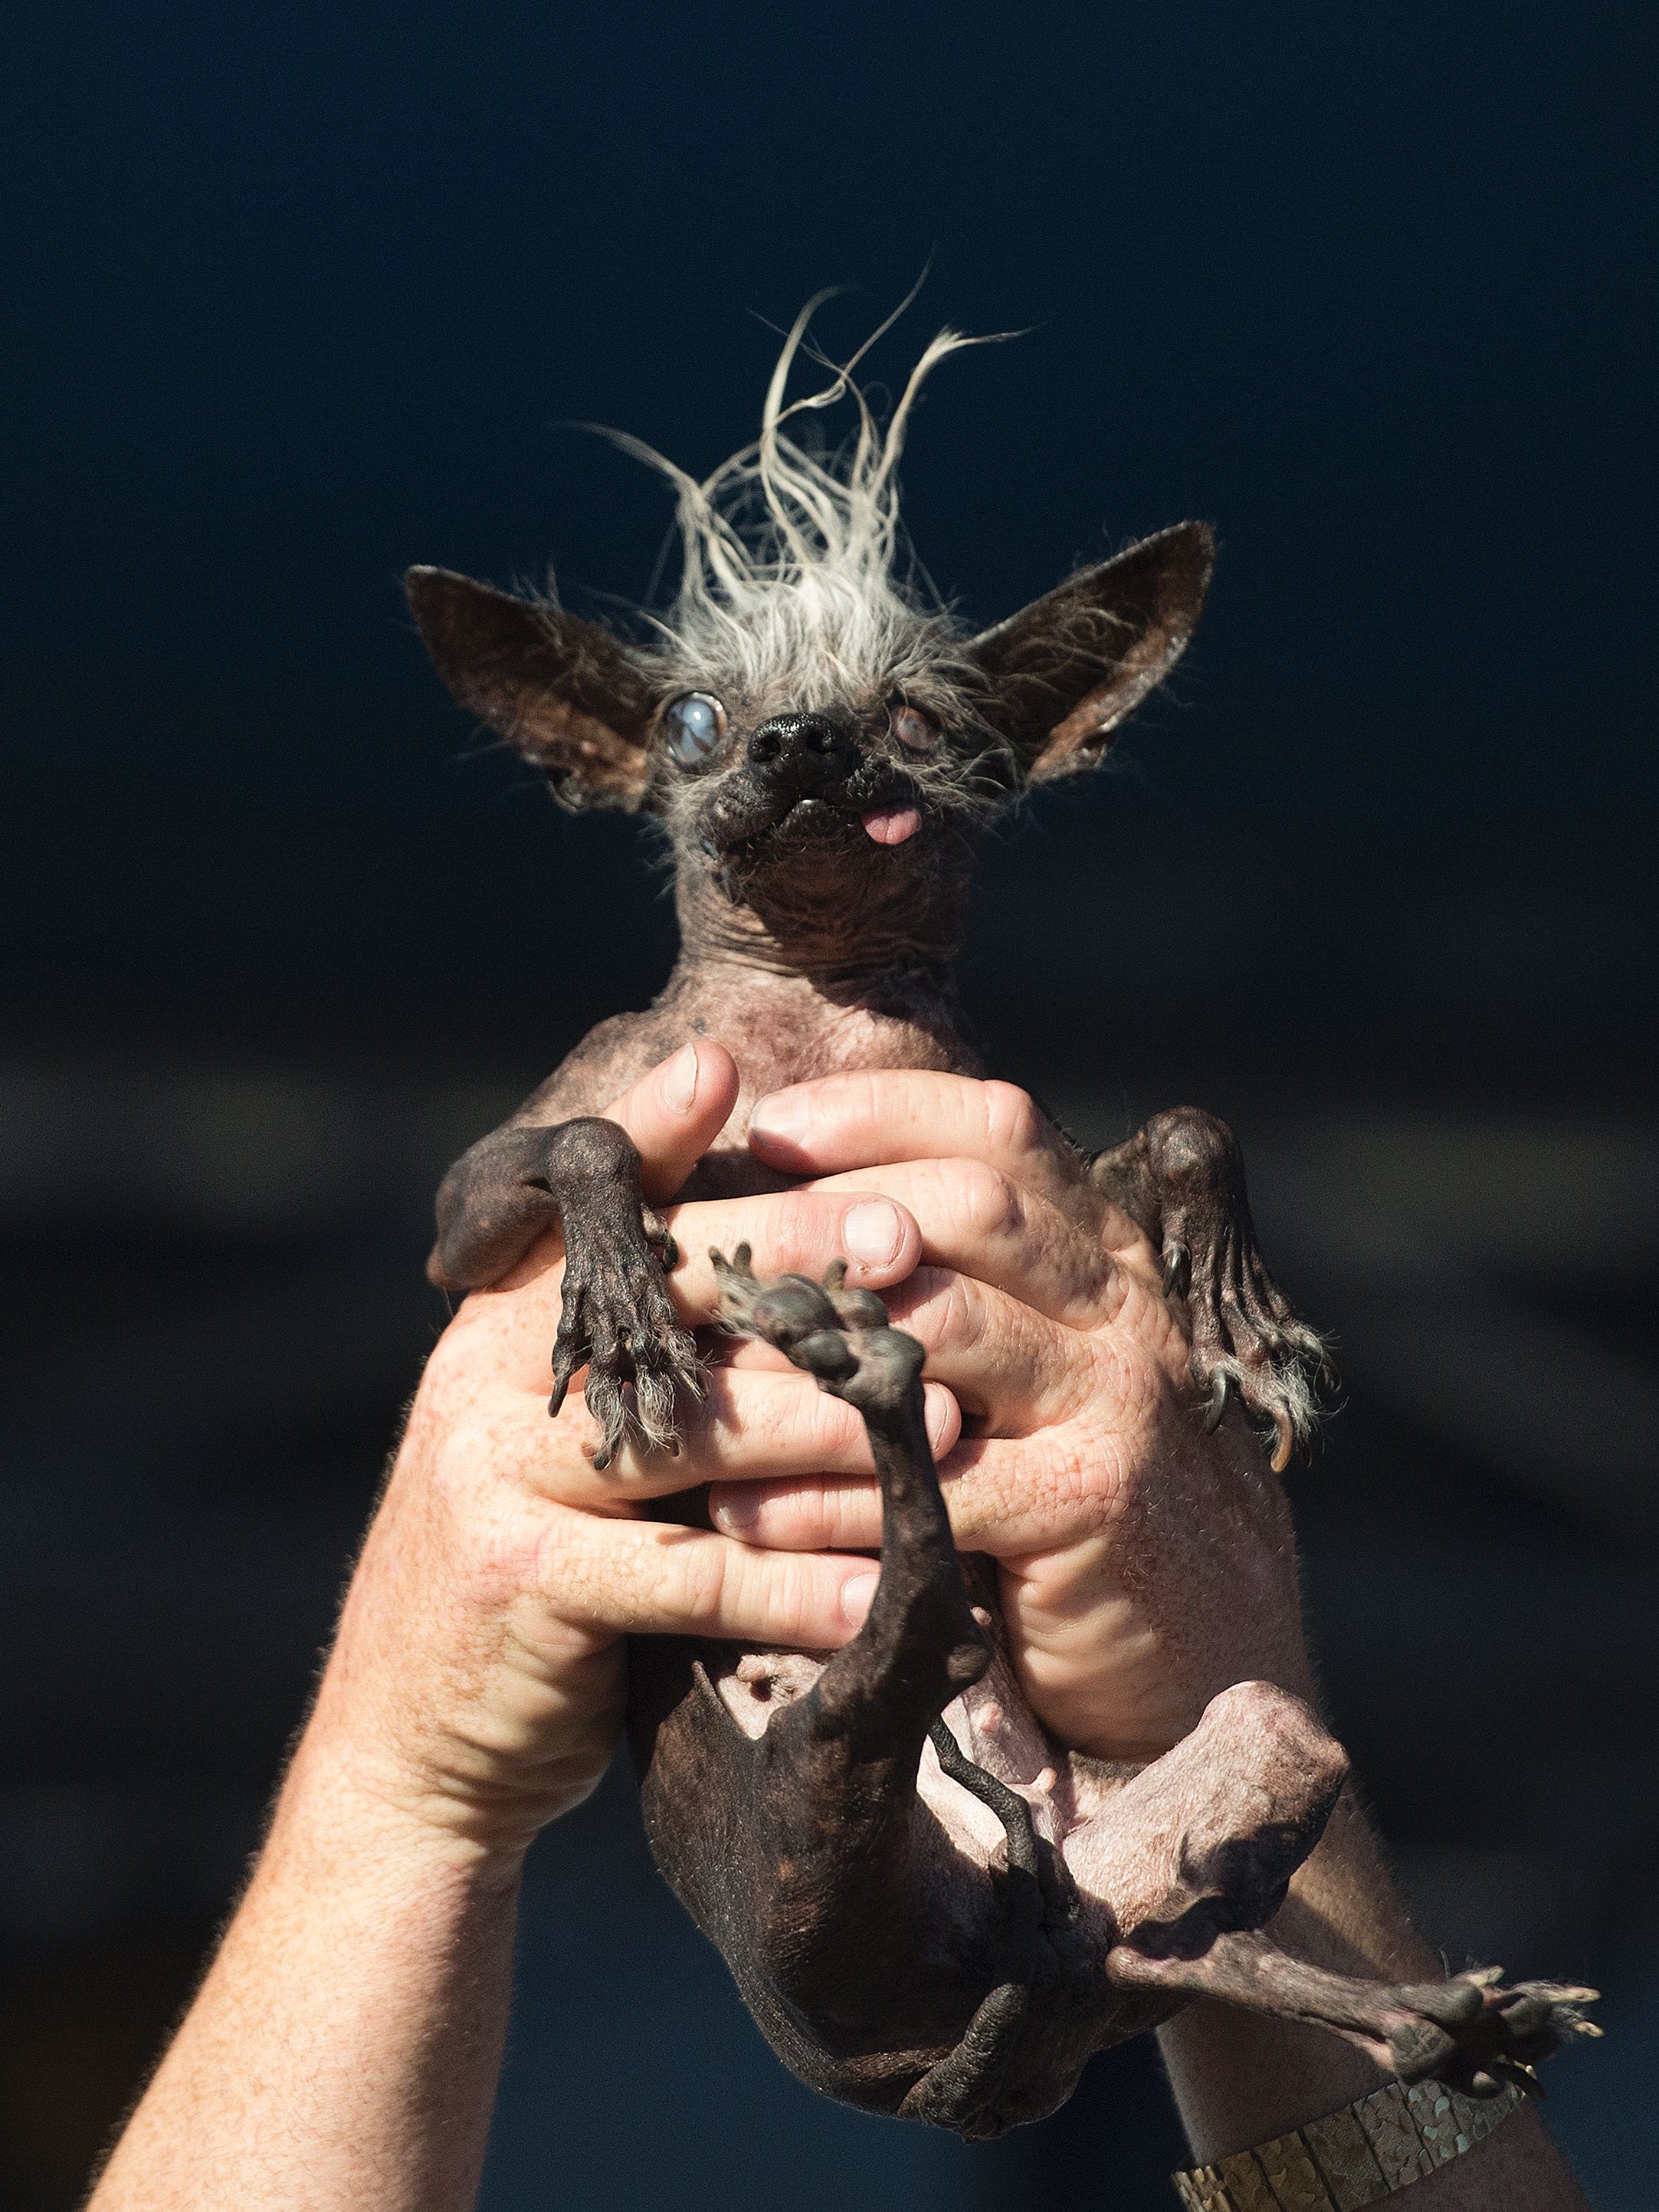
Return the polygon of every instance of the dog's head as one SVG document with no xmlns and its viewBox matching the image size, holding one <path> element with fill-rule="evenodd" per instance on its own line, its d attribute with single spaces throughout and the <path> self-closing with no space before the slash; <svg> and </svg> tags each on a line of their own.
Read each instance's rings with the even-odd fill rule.
<svg viewBox="0 0 1659 2212">
<path fill-rule="evenodd" d="M 755 930 L 777 951 L 826 964 L 947 951 L 959 922 L 975 828 L 1030 787 L 1097 763 L 1118 724 L 1173 666 L 1196 624 L 1212 562 L 1212 537 L 1203 524 L 1179 524 L 1075 576 L 1009 620 L 975 636 L 896 573 L 898 532 L 895 466 L 911 398 L 930 365 L 961 340 L 935 340 L 882 434 L 844 372 L 830 389 L 857 402 L 861 430 L 852 453 L 826 464 L 781 435 L 783 379 L 805 327 L 798 325 L 769 397 L 760 441 L 701 484 L 674 471 L 686 563 L 676 604 L 632 642 L 545 602 L 519 598 L 435 568 L 411 569 L 406 585 L 417 623 L 440 672 L 458 699 L 543 769 L 563 805 L 648 811 L 667 830 L 679 875 L 683 913 Z"/>
</svg>

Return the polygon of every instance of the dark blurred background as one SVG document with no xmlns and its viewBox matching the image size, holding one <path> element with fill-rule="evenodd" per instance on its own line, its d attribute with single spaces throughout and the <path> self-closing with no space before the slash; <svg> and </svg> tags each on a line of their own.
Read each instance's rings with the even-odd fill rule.
<svg viewBox="0 0 1659 2212">
<path fill-rule="evenodd" d="M 7 1273 L 0 1759 L 0 2205 L 65 2208 L 181 2002 L 241 1874 L 398 1413 L 444 1314 L 421 1279 L 429 1193 L 444 1165 L 605 1012 L 648 998 L 671 957 L 670 917 L 629 823 L 571 821 L 446 702 L 410 629 L 398 579 L 412 560 L 562 586 L 588 611 L 647 592 L 668 518 L 660 485 L 563 421 L 617 422 L 702 471 L 751 434 L 775 332 L 812 289 L 847 281 L 824 334 L 850 345 L 934 258 L 924 300 L 873 366 L 896 377 L 937 322 L 1030 334 L 949 365 L 920 410 L 907 474 L 910 526 L 938 582 L 987 623 L 1134 534 L 1194 514 L 1219 527 L 1220 575 L 1195 649 L 1097 781 L 1048 797 L 989 856 L 964 988 L 993 1058 L 1102 1141 L 1181 1097 L 1224 1113 L 1243 1136 L 1270 1255 L 1344 1357 L 1347 1401 L 1295 1492 L 1330 1698 L 1427 1929 L 1449 1953 L 1597 1983 L 1609 2040 L 1553 2069 L 1551 2112 L 1606 2212 L 1648 2205 L 1659 1958 L 1654 1889 L 1659 1107 L 1646 1047 L 1659 945 L 1651 883 L 1655 12 L 1621 5 L 812 9 L 265 4 L 90 5 L 16 18 L 6 40 L 7 484 L 0 1198 Z M 1111 2055 L 1059 2118 L 982 2151 L 817 2103 L 782 2075 L 645 1857 L 625 1774 L 539 1847 L 487 2208 L 1036 2204 L 1067 2187 L 1119 2208 L 1163 2206 L 1178 2141 L 1150 2046 Z"/>
</svg>

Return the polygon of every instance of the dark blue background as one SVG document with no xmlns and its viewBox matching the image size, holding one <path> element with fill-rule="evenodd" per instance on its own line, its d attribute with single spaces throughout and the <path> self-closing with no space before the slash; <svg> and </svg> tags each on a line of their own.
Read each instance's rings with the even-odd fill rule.
<svg viewBox="0 0 1659 2212">
<path fill-rule="evenodd" d="M 487 5 L 38 9 L 8 34 L 8 334 L 0 1216 L 13 1291 L 4 1618 L 18 1650 L 0 1744 L 7 1958 L 0 2201 L 33 2212 L 68 2203 L 235 1883 L 399 1402 L 440 1319 L 418 1282 L 425 1194 L 447 1158 L 604 1012 L 649 994 L 669 957 L 668 919 L 629 823 L 570 821 L 443 700 L 410 630 L 397 580 L 411 560 L 561 585 L 588 610 L 647 591 L 668 519 L 660 486 L 565 421 L 617 422 L 702 471 L 750 435 L 781 322 L 827 282 L 826 337 L 853 343 L 933 260 L 923 300 L 872 366 L 895 379 L 936 322 L 1028 334 L 947 365 L 919 413 L 906 471 L 912 532 L 939 585 L 988 622 L 1131 536 L 1192 514 L 1218 525 L 1224 557 L 1198 646 L 1094 784 L 1054 795 L 992 855 L 965 979 L 993 1055 L 1103 1139 L 1182 1093 L 1226 1111 L 1247 1137 L 1270 1242 L 1310 1312 L 1343 1335 L 1351 1399 L 1299 1499 L 1327 1678 L 1432 1934 L 1605 1983 L 1625 2036 L 1562 2074 L 1561 2121 L 1611 2207 L 1636 2204 L 1634 2093 L 1659 1967 L 1646 1868 L 1656 1792 L 1636 1726 L 1656 1686 L 1645 1623 L 1657 1528 L 1645 1436 L 1659 1265 L 1646 1032 L 1659 954 L 1652 890 L 1654 15 L 1637 7 L 554 9 Z M 1109 2060 L 1061 2120 L 983 2154 L 832 2113 L 781 2081 L 644 1865 L 622 1782 L 548 1842 L 528 1914 L 521 2014 L 488 2204 L 1033 2201 L 1064 2186 L 1152 2205 L 1176 2145 L 1148 2052 Z"/>
</svg>

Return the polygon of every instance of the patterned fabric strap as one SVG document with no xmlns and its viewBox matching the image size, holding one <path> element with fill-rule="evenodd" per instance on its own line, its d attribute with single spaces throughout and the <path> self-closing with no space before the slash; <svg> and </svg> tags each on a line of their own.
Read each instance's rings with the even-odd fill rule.
<svg viewBox="0 0 1659 2212">
<path fill-rule="evenodd" d="M 1404 2187 L 1474 2147 L 1524 2101 L 1521 2090 L 1510 2084 L 1495 2099 L 1476 2100 L 1431 2081 L 1408 2087 L 1394 2082 L 1321 2120 L 1223 2160 L 1171 2177 L 1185 2212 L 1352 2212 Z"/>
</svg>

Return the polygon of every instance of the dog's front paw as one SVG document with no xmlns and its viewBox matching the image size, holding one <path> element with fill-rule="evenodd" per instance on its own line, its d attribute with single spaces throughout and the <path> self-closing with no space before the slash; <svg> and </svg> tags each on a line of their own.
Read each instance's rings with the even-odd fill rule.
<svg viewBox="0 0 1659 2212">
<path fill-rule="evenodd" d="M 1234 1391 L 1248 1411 L 1271 1435 L 1271 1458 L 1275 1472 L 1284 1473 L 1294 1450 L 1309 1444 L 1316 1418 L 1316 1381 L 1335 1376 L 1322 1340 L 1297 1317 L 1265 1267 L 1249 1224 L 1200 1208 L 1192 1214 L 1176 1206 L 1167 1218 L 1164 1255 L 1166 1288 L 1184 1295 L 1191 1345 L 1188 1368 L 1206 1402 L 1206 1428 L 1212 1432 L 1219 1425 Z"/>
<path fill-rule="evenodd" d="M 1309 1443 L 1316 1417 L 1315 1382 L 1336 1379 L 1326 1347 L 1316 1332 L 1299 1321 L 1263 1261 L 1249 1208 L 1243 1160 L 1237 1140 L 1225 1123 L 1200 1109 L 1183 1106 L 1158 1114 L 1127 1145 L 1097 1162 L 1096 1182 L 1154 1230 L 1163 1266 L 1164 1292 L 1185 1300 L 1190 1346 L 1190 1370 L 1206 1401 L 1207 1429 L 1218 1427 L 1233 1393 L 1270 1435 L 1273 1466 L 1283 1473 L 1294 1449 Z"/>
<path fill-rule="evenodd" d="M 602 1243 L 579 1235 L 568 1241 L 561 1321 L 553 1351 L 553 1382 L 549 1413 L 558 1413 L 574 1372 L 586 1364 L 586 1404 L 601 1430 L 593 1464 L 600 1471 L 612 1464 L 628 1428 L 635 1427 L 645 1449 L 673 1451 L 678 1449 L 674 1410 L 678 1389 L 700 1399 L 704 1390 L 694 1340 L 678 1319 L 658 1261 L 662 1242 L 644 1225 L 634 1235 L 613 1236 Z"/>
</svg>

